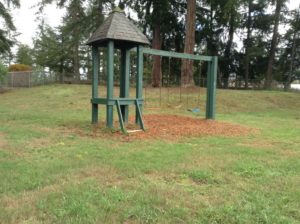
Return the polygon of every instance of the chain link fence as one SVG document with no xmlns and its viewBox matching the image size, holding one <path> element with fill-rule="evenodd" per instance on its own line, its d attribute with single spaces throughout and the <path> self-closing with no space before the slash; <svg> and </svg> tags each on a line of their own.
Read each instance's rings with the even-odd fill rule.
<svg viewBox="0 0 300 224">
<path fill-rule="evenodd" d="M 54 73 L 47 72 L 41 71 L 30 71 L 26 72 L 11 72 L 6 75 L 1 81 L 0 79 L 0 90 L 24 87 L 29 88 L 35 86 L 45 85 L 54 83 L 57 81 Z"/>
</svg>

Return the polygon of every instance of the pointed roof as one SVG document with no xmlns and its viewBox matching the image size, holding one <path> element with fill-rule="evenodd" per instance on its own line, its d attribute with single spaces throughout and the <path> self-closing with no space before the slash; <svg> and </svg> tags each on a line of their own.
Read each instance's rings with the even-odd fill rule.
<svg viewBox="0 0 300 224">
<path fill-rule="evenodd" d="M 115 8 L 109 16 L 95 32 L 90 38 L 87 43 L 87 45 L 91 45 L 100 44 L 110 39 L 113 40 L 117 40 L 121 42 L 129 42 L 133 44 L 136 43 L 145 45 L 149 45 L 150 43 L 146 36 L 126 17 L 124 12 L 119 8 Z"/>
</svg>

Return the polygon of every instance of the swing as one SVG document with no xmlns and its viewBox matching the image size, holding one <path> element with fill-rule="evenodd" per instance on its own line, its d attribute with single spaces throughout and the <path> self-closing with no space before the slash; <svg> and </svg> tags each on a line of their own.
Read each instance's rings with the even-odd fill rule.
<svg viewBox="0 0 300 224">
<path fill-rule="evenodd" d="M 201 81 L 201 60 L 199 63 L 199 89 L 197 97 L 197 105 L 196 107 L 191 109 L 190 107 L 188 110 L 188 111 L 193 113 L 199 115 L 200 111 L 201 111 L 200 106 L 200 93 L 201 87 L 200 83 Z"/>
</svg>

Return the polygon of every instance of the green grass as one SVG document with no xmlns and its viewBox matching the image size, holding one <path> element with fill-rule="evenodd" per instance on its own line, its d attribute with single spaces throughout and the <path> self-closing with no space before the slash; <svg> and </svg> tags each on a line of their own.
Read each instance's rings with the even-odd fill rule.
<svg viewBox="0 0 300 224">
<path fill-rule="evenodd" d="M 216 119 L 258 129 L 257 133 L 240 137 L 209 136 L 196 138 L 185 138 L 174 141 L 161 140 L 136 140 L 132 137 L 128 140 L 111 134 L 107 131 L 98 131 L 94 136 L 94 130 L 90 123 L 90 86 L 64 85 L 49 86 L 15 90 L 0 94 L 0 223 L 167 223 L 300 223 L 300 94 L 275 91 L 252 91 L 218 90 Z M 203 88 L 199 95 L 194 91 L 182 93 L 182 102 L 179 102 L 179 93 L 174 89 L 162 89 L 163 107 L 159 110 L 158 90 L 146 89 L 146 113 L 166 113 L 192 116 L 186 109 L 196 106 L 199 97 L 203 117 L 205 93 Z M 104 108 L 100 106 L 100 119 L 104 121 Z M 166 96 L 167 90 L 172 93 L 168 100 Z M 101 94 L 106 91 L 100 87 Z"/>
</svg>

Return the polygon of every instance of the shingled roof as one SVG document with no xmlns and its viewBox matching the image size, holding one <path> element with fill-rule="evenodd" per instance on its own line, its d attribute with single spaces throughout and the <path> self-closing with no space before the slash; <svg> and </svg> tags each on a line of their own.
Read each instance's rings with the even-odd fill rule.
<svg viewBox="0 0 300 224">
<path fill-rule="evenodd" d="M 121 42 L 129 43 L 134 44 L 136 43 L 145 45 L 149 45 L 150 43 L 149 41 L 143 33 L 126 17 L 124 12 L 118 8 L 112 12 L 109 16 L 90 38 L 87 43 L 87 45 L 100 45 L 108 40 L 117 40 Z"/>
</svg>

